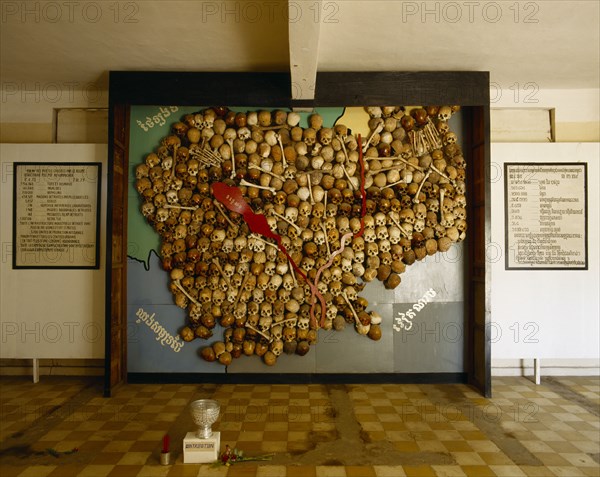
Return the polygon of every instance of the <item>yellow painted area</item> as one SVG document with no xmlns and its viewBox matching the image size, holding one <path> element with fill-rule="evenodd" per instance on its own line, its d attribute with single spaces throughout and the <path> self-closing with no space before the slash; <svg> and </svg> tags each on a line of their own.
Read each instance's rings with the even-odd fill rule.
<svg viewBox="0 0 600 477">
<path fill-rule="evenodd" d="M 353 134 L 361 134 L 363 138 L 368 137 L 369 131 L 368 122 L 370 118 L 367 112 L 361 107 L 346 107 L 344 113 L 336 122 L 336 124 L 342 124 L 351 129 Z"/>
<path fill-rule="evenodd" d="M 370 118 L 369 115 L 363 107 L 346 107 L 343 115 L 337 120 L 335 124 L 342 124 L 351 129 L 353 134 L 361 134 L 363 138 L 370 136 L 370 131 L 368 126 L 368 122 Z M 405 107 L 407 114 L 413 109 L 423 107 L 421 106 L 407 106 Z"/>
</svg>

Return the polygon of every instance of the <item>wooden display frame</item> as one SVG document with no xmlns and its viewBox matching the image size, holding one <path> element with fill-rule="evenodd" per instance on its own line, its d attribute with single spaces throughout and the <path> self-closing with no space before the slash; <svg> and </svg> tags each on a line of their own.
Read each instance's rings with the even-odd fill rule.
<svg viewBox="0 0 600 477">
<path fill-rule="evenodd" d="M 107 241 L 105 395 L 109 395 L 114 388 L 128 379 L 126 360 L 126 276 L 126 224 L 128 169 L 127 145 L 130 105 L 220 105 L 303 108 L 347 106 L 371 106 L 387 104 L 456 104 L 462 106 L 468 150 L 464 151 L 468 166 L 468 195 L 470 226 L 466 295 L 467 329 L 464 373 L 419 373 L 370 375 L 344 374 L 336 377 L 343 382 L 467 382 L 475 386 L 486 396 L 491 396 L 490 303 L 490 287 L 491 265 L 485 259 L 485 244 L 490 238 L 490 185 L 486 172 L 490 167 L 490 151 L 489 74 L 485 72 L 433 72 L 413 73 L 391 72 L 352 72 L 318 73 L 315 100 L 294 101 L 291 97 L 291 78 L 289 73 L 179 73 L 157 72 L 110 72 L 109 147 Z M 232 382 L 331 382 L 331 375 L 228 375 L 218 379 L 212 375 L 151 375 L 143 377 L 130 375 L 132 382 L 146 379 L 163 382 L 215 382 L 220 379 Z"/>
</svg>

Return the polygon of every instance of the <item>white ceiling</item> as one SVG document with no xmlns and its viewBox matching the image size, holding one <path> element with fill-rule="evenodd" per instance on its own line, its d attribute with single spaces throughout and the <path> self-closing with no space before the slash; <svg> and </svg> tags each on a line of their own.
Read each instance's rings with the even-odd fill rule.
<svg viewBox="0 0 600 477">
<path fill-rule="evenodd" d="M 467 70 L 490 71 L 492 81 L 505 89 L 516 83 L 534 82 L 541 88 L 600 88 L 599 0 L 517 2 L 513 1 L 438 2 L 323 0 L 321 15 L 316 19 L 315 0 L 290 1 L 292 20 L 319 21 L 321 26 L 318 53 L 318 71 L 368 71 Z M 22 90 L 52 82 L 70 88 L 93 83 L 98 87 L 106 87 L 109 70 L 232 71 L 289 71 L 287 2 L 263 1 L 145 1 L 123 2 L 2 2 L 2 22 L 0 26 L 0 77 L 3 83 L 17 83 Z"/>
</svg>

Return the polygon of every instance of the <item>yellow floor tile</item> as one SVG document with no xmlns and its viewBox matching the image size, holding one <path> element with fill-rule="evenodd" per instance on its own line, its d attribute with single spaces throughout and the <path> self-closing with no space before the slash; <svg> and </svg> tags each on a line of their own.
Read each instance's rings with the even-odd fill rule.
<svg viewBox="0 0 600 477">
<path fill-rule="evenodd" d="M 501 477 L 525 477 L 527 476 L 518 466 L 514 465 L 490 465 L 490 467 L 496 476 Z"/>
<path fill-rule="evenodd" d="M 286 467 L 278 465 L 271 465 L 267 466 L 258 466 L 256 473 L 256 477 L 282 477 L 286 475 Z"/>
<path fill-rule="evenodd" d="M 29 467 L 19 474 L 19 477 L 45 477 L 54 471 L 58 467 L 54 465 L 52 466 L 47 466 L 35 465 L 30 467 Z M 0 475 L 2 475 L 2 467 L 0 467 Z"/>
<path fill-rule="evenodd" d="M 316 477 L 345 477 L 347 476 L 345 467 L 329 466 L 316 466 Z"/>
<path fill-rule="evenodd" d="M 432 467 L 436 473 L 436 477 L 468 477 L 460 466 L 451 466 L 433 465 Z"/>
<path fill-rule="evenodd" d="M 382 465 L 380 466 L 377 465 L 373 467 L 375 471 L 375 475 L 378 477 L 405 477 L 406 475 L 402 466 L 384 466 Z"/>
<path fill-rule="evenodd" d="M 13 466 L 1 456 L 0 473 L 1 477 L 134 477 L 364 477 L 446 476 L 456 477 L 493 475 L 497 477 L 598 476 L 599 465 L 589 455 L 599 452 L 600 418 L 543 383 L 538 387 L 525 378 L 494 378 L 494 399 L 485 399 L 466 385 L 346 385 L 353 416 L 362 430 L 347 434 L 333 411 L 341 403 L 332 403 L 327 385 L 124 385 L 110 401 L 95 395 L 77 408 L 68 403 L 88 384 L 81 381 L 52 377 L 55 383 L 34 385 L 22 379 L 0 377 L 0 403 L 3 413 L 0 425 L 0 443 L 5 447 L 11 434 L 26 430 L 32 437 L 31 448 L 38 452 L 50 447 L 62 451 L 76 446 L 81 449 L 75 456 L 63 455 L 56 461 L 46 456 L 50 465 Z M 273 452 L 277 463 L 243 463 L 231 467 L 189 464 L 183 464 L 181 453 L 176 451 L 173 465 L 160 467 L 156 456 L 164 434 L 177 435 L 180 430 L 173 424 L 183 413 L 189 421 L 187 405 L 198 396 L 212 396 L 221 402 L 222 414 L 214 428 L 221 431 L 222 442 L 238 446 L 251 455 Z M 297 456 L 320 446 L 337 445 L 336 440 L 349 439 L 357 445 L 349 455 L 336 451 L 336 458 L 353 466 L 297 465 Z M 514 466 L 509 450 L 501 451 L 502 442 L 493 440 L 498 433 L 514 437 L 546 466 Z M 600 387 L 598 378 L 562 378 L 562 383 L 594 403 L 600 402 Z M 388 465 L 362 466 L 355 452 L 382 452 L 384 448 L 386 458 L 401 461 L 423 458 L 423 465 Z M 64 405 L 68 412 L 59 409 L 52 415 L 63 418 L 34 437 L 36 424 L 48 405 Z M 457 463 L 438 466 L 426 461 L 433 453 Z M 484 429 L 468 417 L 486 411 L 489 418 Z M 528 404 L 535 405 L 534 421 L 526 412 Z M 173 438 L 172 449 L 179 449 L 182 441 Z M 466 409 L 465 414 L 457 415 L 455 409 Z M 14 409 L 27 409 L 17 417 Z M 490 425 L 498 432 L 487 434 Z M 451 394 L 453 404 L 445 404 Z"/>
<path fill-rule="evenodd" d="M 87 465 L 82 471 L 77 474 L 77 477 L 106 477 L 110 473 L 114 466 L 112 465 Z"/>
</svg>

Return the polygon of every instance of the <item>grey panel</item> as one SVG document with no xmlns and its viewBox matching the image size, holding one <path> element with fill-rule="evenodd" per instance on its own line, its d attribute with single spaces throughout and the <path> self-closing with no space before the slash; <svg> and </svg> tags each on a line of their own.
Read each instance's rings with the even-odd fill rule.
<svg viewBox="0 0 600 477">
<path fill-rule="evenodd" d="M 376 279 L 366 284 L 364 289 L 359 295 L 367 299 L 370 305 L 368 309 L 377 304 L 391 304 L 395 302 L 395 290 L 387 290 L 381 282 Z"/>
<path fill-rule="evenodd" d="M 309 353 L 304 356 L 282 354 L 277 360 L 277 363 L 273 366 L 266 366 L 260 357 L 256 356 L 242 356 L 238 359 L 234 359 L 227 369 L 227 374 L 240 373 L 259 373 L 263 374 L 268 373 L 274 374 L 285 373 L 315 373 L 316 361 L 316 346 L 311 346 Z"/>
<path fill-rule="evenodd" d="M 394 371 L 402 373 L 433 372 L 464 372 L 464 302 L 449 302 L 447 303 L 428 303 L 412 320 L 412 329 L 406 330 L 394 331 Z M 400 303 L 393 306 L 394 317 L 398 317 L 400 313 L 405 313 L 413 307 L 413 303 Z"/>
<path fill-rule="evenodd" d="M 458 302 L 464 300 L 464 266 L 467 251 L 463 242 L 453 244 L 449 251 L 445 253 L 439 252 L 432 256 L 427 256 L 424 260 L 416 262 L 412 265 L 407 267 L 405 273 L 401 274 L 402 282 L 395 290 L 395 299 L 391 302 L 402 303 L 416 303 L 430 288 L 437 292 L 433 302 Z"/>
<path fill-rule="evenodd" d="M 390 373 L 394 371 L 393 343 L 394 339 L 391 330 L 392 304 L 382 304 L 381 305 L 369 306 L 369 310 L 375 310 L 383 316 L 382 337 L 379 341 L 374 341 L 367 337 L 357 334 L 352 325 L 347 325 L 345 330 L 338 332 L 320 330 L 320 340 L 315 349 L 317 358 L 315 370 L 319 373 Z"/>
<path fill-rule="evenodd" d="M 163 305 L 151 304 L 135 305 L 129 304 L 128 309 L 127 338 L 127 371 L 133 373 L 164 373 L 183 372 L 206 373 L 225 373 L 225 368 L 217 362 L 209 363 L 199 357 L 198 351 L 209 344 L 209 342 L 197 339 L 191 342 L 183 342 L 180 338 L 178 341 L 182 346 L 169 347 L 169 338 L 166 333 L 173 337 L 178 337 L 178 331 L 185 323 L 184 310 L 173 305 Z M 221 338 L 223 330 L 218 326 L 213 330 L 214 334 L 211 343 Z M 149 315 L 145 320 L 141 320 L 140 315 L 144 312 Z M 147 324 L 154 325 L 155 330 Z"/>
<path fill-rule="evenodd" d="M 149 270 L 145 269 L 144 264 L 137 260 L 128 257 L 127 264 L 127 292 L 128 305 L 140 304 L 153 305 L 161 304 L 168 305 L 173 305 L 176 311 L 177 307 L 173 303 L 173 297 L 169 289 L 169 272 L 162 270 L 162 265 L 158 256 L 153 250 L 149 256 Z M 184 325 L 184 313 L 181 312 L 182 320 L 181 318 L 180 327 Z"/>
</svg>

